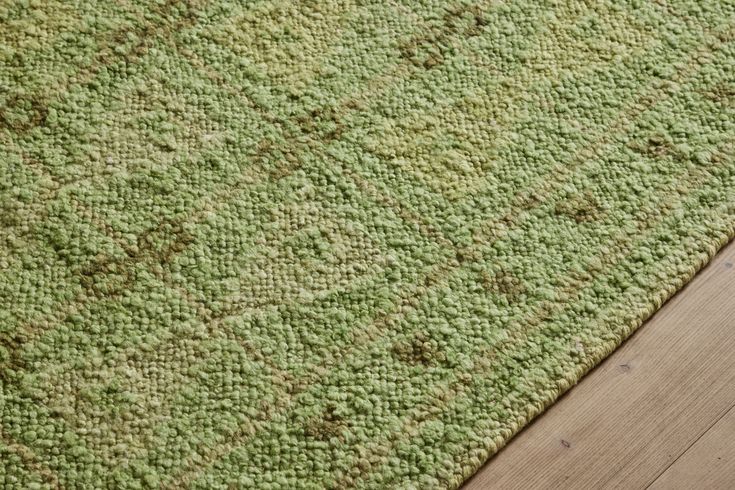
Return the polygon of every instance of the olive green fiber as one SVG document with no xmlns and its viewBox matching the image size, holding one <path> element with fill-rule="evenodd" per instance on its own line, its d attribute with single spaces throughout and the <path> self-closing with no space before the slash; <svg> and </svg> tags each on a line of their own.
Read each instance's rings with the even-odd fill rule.
<svg viewBox="0 0 735 490">
<path fill-rule="evenodd" d="M 191 489 L 456 488 L 515 434 L 613 350 L 698 271 L 735 233 L 735 0 L 601 0 L 597 1 L 331 0 L 0 0 L 0 489 Z"/>
</svg>

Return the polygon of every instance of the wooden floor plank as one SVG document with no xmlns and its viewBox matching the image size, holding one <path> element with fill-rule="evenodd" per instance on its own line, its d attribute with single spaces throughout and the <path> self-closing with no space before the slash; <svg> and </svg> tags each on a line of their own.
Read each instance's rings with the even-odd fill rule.
<svg viewBox="0 0 735 490">
<path fill-rule="evenodd" d="M 654 483 L 649 489 L 653 490 L 670 490 L 699 488 L 714 489 L 728 489 L 735 488 L 735 408 L 731 408 L 724 417 L 718 421 L 690 448 L 667 469 Z"/>
<path fill-rule="evenodd" d="M 723 249 L 717 257 L 619 349 L 538 419 L 515 438 L 465 485 L 465 490 L 489 489 L 578 488 L 644 488 L 651 484 L 731 408 L 735 402 L 735 282 L 735 241 Z"/>
</svg>

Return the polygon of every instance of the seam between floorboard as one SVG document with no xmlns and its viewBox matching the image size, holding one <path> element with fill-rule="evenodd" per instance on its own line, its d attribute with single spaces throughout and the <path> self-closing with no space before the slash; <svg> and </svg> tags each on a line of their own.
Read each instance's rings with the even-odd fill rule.
<svg viewBox="0 0 735 490">
<path fill-rule="evenodd" d="M 644 488 L 647 490 L 658 480 L 677 462 L 705 435 L 721 420 L 735 408 L 735 402 L 730 407 L 725 410 L 697 437 L 669 464 Z"/>
</svg>

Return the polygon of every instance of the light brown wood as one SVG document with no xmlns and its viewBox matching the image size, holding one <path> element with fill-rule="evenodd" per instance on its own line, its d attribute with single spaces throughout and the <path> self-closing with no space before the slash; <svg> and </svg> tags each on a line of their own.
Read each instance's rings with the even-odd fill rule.
<svg viewBox="0 0 735 490">
<path fill-rule="evenodd" d="M 735 408 L 732 408 L 723 418 L 718 421 L 690 448 L 665 471 L 654 483 L 649 489 L 653 490 L 668 490 L 701 488 L 710 489 L 729 489 L 735 487 Z"/>
<path fill-rule="evenodd" d="M 646 488 L 660 478 L 675 478 L 691 470 L 679 465 L 696 464 L 710 457 L 708 451 L 721 447 L 731 467 L 735 467 L 735 445 L 723 446 L 722 435 L 704 435 L 723 426 L 735 438 L 729 414 L 735 402 L 735 268 L 735 245 L 733 241 L 717 257 L 611 356 L 513 440 L 464 485 L 465 490 L 491 489 L 596 488 Z M 698 486 L 693 488 L 735 488 L 735 480 L 731 471 L 720 476 L 709 474 L 709 478 L 719 486 Z M 718 473 L 714 463 L 710 461 L 711 473 Z M 662 482 L 658 488 L 671 488 Z"/>
</svg>

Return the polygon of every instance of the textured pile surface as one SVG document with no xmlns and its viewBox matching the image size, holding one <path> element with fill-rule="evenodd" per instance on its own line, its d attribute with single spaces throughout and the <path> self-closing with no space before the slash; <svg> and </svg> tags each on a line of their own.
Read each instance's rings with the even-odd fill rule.
<svg viewBox="0 0 735 490">
<path fill-rule="evenodd" d="M 1 3 L 0 22 L 0 485 L 4 488 L 415 488 L 456 487 L 525 424 L 611 351 L 682 285 L 732 236 L 735 225 L 735 3 L 726 1 L 576 2 L 259 1 L 79 2 L 28 0 Z"/>
</svg>

